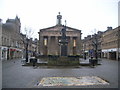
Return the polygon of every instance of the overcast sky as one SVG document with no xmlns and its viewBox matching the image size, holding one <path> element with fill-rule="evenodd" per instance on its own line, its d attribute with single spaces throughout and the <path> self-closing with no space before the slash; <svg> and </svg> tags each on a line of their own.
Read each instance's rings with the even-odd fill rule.
<svg viewBox="0 0 120 90">
<path fill-rule="evenodd" d="M 24 27 L 28 27 L 32 29 L 34 32 L 33 38 L 34 37 L 38 38 L 38 35 L 39 29 L 50 27 L 56 25 L 56 17 L 59 11 L 60 13 L 61 11 L 62 19 L 62 24 L 64 24 L 65 19 L 67 22 L 67 26 L 81 30 L 83 34 L 82 33 L 82 38 L 90 34 L 92 34 L 96 31 L 104 31 L 106 30 L 108 26 L 113 26 L 111 27 L 116 28 L 118 25 L 118 1 L 120 0 L 0 0 L 0 17 L 3 21 L 4 24 L 8 18 L 10 19 L 14 19 L 17 14 L 21 21 L 21 28 L 23 32 L 24 28 Z"/>
</svg>

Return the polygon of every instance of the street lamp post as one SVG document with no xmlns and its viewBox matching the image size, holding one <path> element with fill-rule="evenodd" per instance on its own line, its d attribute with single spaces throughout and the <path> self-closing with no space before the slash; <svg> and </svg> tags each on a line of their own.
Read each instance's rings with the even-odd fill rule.
<svg viewBox="0 0 120 90">
<path fill-rule="evenodd" d="M 26 37 L 26 48 L 25 46 L 26 50 L 26 62 L 28 62 L 28 39 Z"/>
</svg>

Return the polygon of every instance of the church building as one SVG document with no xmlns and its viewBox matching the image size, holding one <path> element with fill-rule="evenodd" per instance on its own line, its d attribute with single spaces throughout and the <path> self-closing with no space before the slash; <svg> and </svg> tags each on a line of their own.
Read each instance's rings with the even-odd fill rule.
<svg viewBox="0 0 120 90">
<path fill-rule="evenodd" d="M 64 25 L 62 25 L 62 15 L 60 15 L 60 11 L 58 16 L 57 14 L 57 21 L 56 25 L 51 27 L 40 29 L 39 33 L 38 31 L 39 37 L 39 53 L 42 55 L 61 55 L 61 49 L 60 45 L 61 37 L 61 31 L 64 27 Z M 77 55 L 81 55 L 82 51 L 81 53 L 82 48 L 81 43 L 82 43 L 81 40 L 81 34 L 82 36 L 81 30 L 76 29 L 68 26 L 66 26 L 66 35 L 68 44 L 67 45 L 67 55 L 71 56 L 75 55 L 73 56 Z"/>
</svg>

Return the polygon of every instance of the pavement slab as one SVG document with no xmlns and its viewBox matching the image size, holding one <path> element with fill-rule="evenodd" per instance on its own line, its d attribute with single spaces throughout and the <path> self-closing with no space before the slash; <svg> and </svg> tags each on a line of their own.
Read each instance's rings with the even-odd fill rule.
<svg viewBox="0 0 120 90">
<path fill-rule="evenodd" d="M 89 85 L 109 85 L 109 83 L 103 79 L 99 77 L 95 76 L 83 76 L 81 77 L 46 77 L 42 78 L 42 79 L 38 85 L 38 86 L 42 85 L 43 86 L 74 86 Z"/>
<path fill-rule="evenodd" d="M 40 85 L 39 85 L 41 81 L 43 78 L 52 77 L 70 77 L 77 78 L 87 76 L 96 76 L 102 79 L 103 80 L 108 81 L 109 85 L 107 84 L 89 85 L 82 85 L 74 86 L 76 85 L 68 86 L 67 85 L 61 86 L 53 86 L 49 88 L 53 88 L 55 87 L 66 88 L 118 88 L 118 61 L 112 60 L 102 59 L 102 65 L 98 65 L 94 68 L 92 68 L 88 66 L 81 66 L 77 68 L 73 67 L 62 67 L 64 68 L 58 67 L 44 67 L 42 66 L 34 68 L 35 67 L 29 66 L 22 66 L 21 63 L 22 65 L 21 60 L 23 59 L 19 59 L 17 60 L 13 60 L 3 61 L 2 64 L 2 88 L 47 88 L 47 86 L 43 86 L 43 85 L 45 82 Z M 67 82 L 71 80 L 66 81 L 68 80 L 61 79 L 61 81 Z M 75 79 L 76 81 L 78 80 L 76 79 Z M 60 80 L 60 78 L 58 79 Z"/>
</svg>

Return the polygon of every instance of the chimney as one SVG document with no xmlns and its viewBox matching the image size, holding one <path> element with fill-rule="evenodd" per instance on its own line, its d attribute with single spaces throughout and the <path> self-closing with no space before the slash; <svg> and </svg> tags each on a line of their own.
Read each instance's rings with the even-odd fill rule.
<svg viewBox="0 0 120 90">
<path fill-rule="evenodd" d="M 112 30 L 112 27 L 107 27 L 107 30 Z"/>
</svg>

